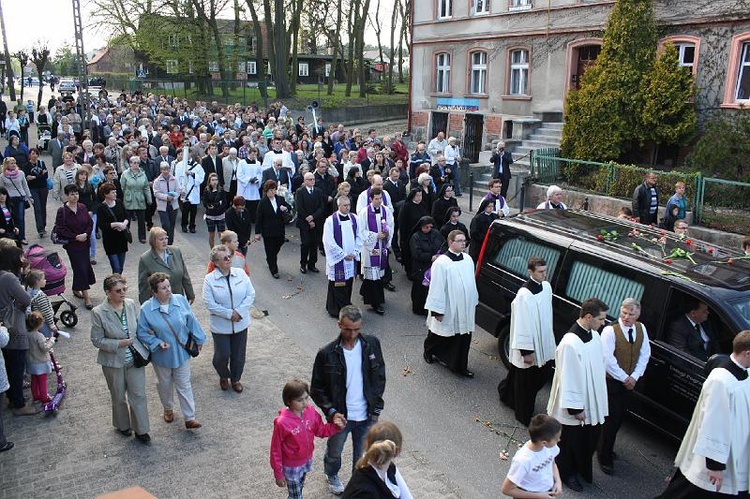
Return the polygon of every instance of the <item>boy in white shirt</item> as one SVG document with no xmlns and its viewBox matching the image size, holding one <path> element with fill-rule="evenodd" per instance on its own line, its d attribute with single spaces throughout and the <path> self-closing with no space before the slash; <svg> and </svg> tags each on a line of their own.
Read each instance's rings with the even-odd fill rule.
<svg viewBox="0 0 750 499">
<path fill-rule="evenodd" d="M 545 414 L 537 414 L 531 420 L 529 427 L 530 439 L 517 451 L 512 460 L 509 472 L 502 485 L 501 493 L 514 498 L 546 498 L 558 496 L 562 491 L 561 478 L 555 460 L 560 451 L 557 444 L 560 439 L 562 426 L 556 419 Z"/>
</svg>

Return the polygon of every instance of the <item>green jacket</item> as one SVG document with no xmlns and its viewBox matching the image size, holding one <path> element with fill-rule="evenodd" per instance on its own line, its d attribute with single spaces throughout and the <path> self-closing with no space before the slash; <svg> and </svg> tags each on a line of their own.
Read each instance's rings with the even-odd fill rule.
<svg viewBox="0 0 750 499">
<path fill-rule="evenodd" d="M 124 198 L 124 205 L 127 210 L 141 210 L 146 209 L 147 205 L 151 204 L 152 200 L 151 192 L 149 182 L 144 171 L 140 170 L 135 174 L 132 169 L 128 169 L 120 176 L 120 181 Z"/>
</svg>

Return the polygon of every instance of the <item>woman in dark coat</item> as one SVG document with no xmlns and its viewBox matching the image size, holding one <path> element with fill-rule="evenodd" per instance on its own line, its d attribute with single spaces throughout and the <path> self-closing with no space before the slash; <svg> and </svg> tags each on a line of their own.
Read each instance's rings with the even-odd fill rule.
<svg viewBox="0 0 750 499">
<path fill-rule="evenodd" d="M 251 215 L 246 206 L 246 201 L 243 196 L 237 195 L 232 199 L 232 205 L 225 213 L 226 229 L 233 231 L 237 234 L 239 250 L 243 255 L 247 255 L 248 246 L 251 242 L 252 226 Z"/>
<path fill-rule="evenodd" d="M 444 242 L 442 235 L 434 228 L 434 221 L 429 215 L 420 219 L 409 240 L 410 254 L 412 262 L 412 285 L 411 296 L 413 313 L 421 315 L 427 315 L 424 305 L 427 297 L 428 287 L 423 285 L 424 274 L 431 267 L 432 263 L 437 257 Z"/>
<path fill-rule="evenodd" d="M 442 228 L 447 221 L 447 210 L 452 207 L 457 207 L 458 205 L 457 201 L 454 197 L 454 193 L 453 184 L 446 183 L 441 186 L 438 196 L 433 204 L 432 211 L 432 216 L 435 221 L 435 226 L 438 228 Z"/>
<path fill-rule="evenodd" d="M 447 240 L 449 233 L 454 230 L 459 230 L 463 232 L 468 242 L 470 239 L 469 230 L 459 219 L 462 210 L 457 206 L 449 207 L 446 213 L 446 223 L 441 227 L 440 232 L 443 237 Z M 447 251 L 447 246 L 445 248 Z"/>
<path fill-rule="evenodd" d="M 90 238 L 93 228 L 93 221 L 88 212 L 86 205 L 78 202 L 79 196 L 79 187 L 75 184 L 69 184 L 63 189 L 66 197 L 66 203 L 58 209 L 55 222 L 55 231 L 60 238 L 69 241 L 63 247 L 67 252 L 73 273 L 73 279 L 72 288 L 75 296 L 84 299 L 86 308 L 91 310 L 93 306 L 88 293 L 89 287 L 97 281 L 89 258 Z"/>
<path fill-rule="evenodd" d="M 97 209 L 97 219 L 102 235 L 102 244 L 114 274 L 122 274 L 126 255 L 128 249 L 127 230 L 129 226 L 129 218 L 122 201 L 117 198 L 117 188 L 113 183 L 105 182 L 97 189 L 102 200 Z"/>
<path fill-rule="evenodd" d="M 430 215 L 421 203 L 422 197 L 422 192 L 420 188 L 413 188 L 410 192 L 399 213 L 399 239 L 401 247 L 401 262 L 404 267 L 407 278 L 411 280 L 411 274 L 412 264 L 409 249 L 409 242 L 413 229 L 421 218 Z"/>
<path fill-rule="evenodd" d="M 422 199 L 421 203 L 425 208 L 428 214 L 432 213 L 432 208 L 436 195 L 433 185 L 433 178 L 427 173 L 418 175 L 418 186 L 422 191 Z"/>
<path fill-rule="evenodd" d="M 480 205 L 477 213 L 472 220 L 470 226 L 470 246 L 468 252 L 476 266 L 484 239 L 489 228 L 493 221 L 499 219 L 498 215 L 494 211 L 494 201 L 490 199 L 483 199 Z"/>
<path fill-rule="evenodd" d="M 267 264 L 272 275 L 275 279 L 279 279 L 277 256 L 285 240 L 285 224 L 283 218 L 283 213 L 291 209 L 282 196 L 276 195 L 278 184 L 273 180 L 267 180 L 263 185 L 264 196 L 257 208 L 255 241 L 263 240 Z"/>
</svg>

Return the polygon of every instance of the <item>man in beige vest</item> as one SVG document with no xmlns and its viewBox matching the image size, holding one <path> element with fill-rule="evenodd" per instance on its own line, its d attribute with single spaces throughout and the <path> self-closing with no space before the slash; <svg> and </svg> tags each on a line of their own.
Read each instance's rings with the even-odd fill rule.
<svg viewBox="0 0 750 499">
<path fill-rule="evenodd" d="M 641 312 L 640 301 L 627 297 L 621 304 L 619 318 L 617 322 L 604 328 L 601 335 L 603 351 L 606 363 L 609 414 L 605 420 L 597 453 L 600 469 L 606 474 L 614 474 L 614 454 L 613 450 L 617 433 L 621 425 L 628 406 L 628 402 L 637 382 L 645 372 L 651 353 L 648 335 L 645 326 L 637 321 Z"/>
</svg>

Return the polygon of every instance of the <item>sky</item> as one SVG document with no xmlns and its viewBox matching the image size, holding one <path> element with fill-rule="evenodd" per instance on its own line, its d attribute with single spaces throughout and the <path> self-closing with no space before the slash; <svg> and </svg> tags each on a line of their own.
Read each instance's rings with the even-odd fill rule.
<svg viewBox="0 0 750 499">
<path fill-rule="evenodd" d="M 67 42 L 73 47 L 75 46 L 72 0 L 0 0 L 3 10 L 8 41 L 8 48 L 11 53 L 23 49 L 30 50 L 38 40 L 43 39 L 47 41 L 52 55 Z M 84 29 L 84 48 L 87 54 L 104 47 L 106 43 L 106 34 L 88 29 Z M 89 0 L 80 0 L 82 21 L 85 28 L 88 23 L 87 9 L 88 11 Z M 390 27 L 390 7 L 382 6 L 381 19 Z M 372 28 L 366 31 L 366 42 L 375 44 L 376 40 Z M 384 26 L 382 43 L 387 44 L 388 28 Z"/>
</svg>

